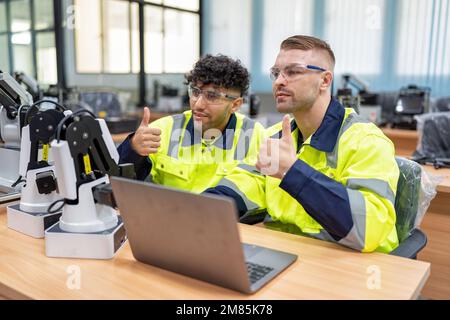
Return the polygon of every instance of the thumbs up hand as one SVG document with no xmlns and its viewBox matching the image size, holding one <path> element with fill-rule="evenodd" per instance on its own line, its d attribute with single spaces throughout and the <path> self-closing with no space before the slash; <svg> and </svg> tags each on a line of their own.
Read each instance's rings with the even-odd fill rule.
<svg viewBox="0 0 450 320">
<path fill-rule="evenodd" d="M 148 127 L 150 120 L 150 111 L 148 107 L 144 107 L 144 113 L 143 118 L 140 125 L 131 140 L 131 146 L 135 152 L 142 156 L 147 156 L 157 152 L 160 145 L 161 137 L 161 130 L 158 128 L 150 128 Z"/>
<path fill-rule="evenodd" d="M 280 139 L 267 138 L 261 145 L 257 163 L 256 164 L 257 169 L 263 174 L 282 179 L 284 175 L 295 162 L 297 160 L 296 151 L 291 133 L 291 128 L 289 116 L 285 115 L 283 119 L 282 128 L 282 135 Z"/>
</svg>

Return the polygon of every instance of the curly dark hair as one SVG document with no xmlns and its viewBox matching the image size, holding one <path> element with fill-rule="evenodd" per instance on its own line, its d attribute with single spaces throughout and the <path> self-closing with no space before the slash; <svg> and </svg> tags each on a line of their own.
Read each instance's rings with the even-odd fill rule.
<svg viewBox="0 0 450 320">
<path fill-rule="evenodd" d="M 212 84 L 228 89 L 235 89 L 240 90 L 242 96 L 246 95 L 249 87 L 250 76 L 248 70 L 241 64 L 240 60 L 234 60 L 227 56 L 219 54 L 215 56 L 208 54 L 196 61 L 193 69 L 185 75 L 186 85 L 200 83 L 207 85 Z"/>
</svg>

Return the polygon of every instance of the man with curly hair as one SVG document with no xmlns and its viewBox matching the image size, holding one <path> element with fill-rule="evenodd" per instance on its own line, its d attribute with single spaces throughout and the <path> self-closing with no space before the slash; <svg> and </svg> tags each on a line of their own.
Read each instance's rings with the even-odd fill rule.
<svg viewBox="0 0 450 320">
<path fill-rule="evenodd" d="M 197 193 L 215 185 L 228 173 L 237 166 L 253 172 L 258 152 L 264 133 L 262 125 L 237 112 L 243 103 L 243 97 L 247 92 L 249 85 L 249 73 L 241 63 L 223 55 L 206 55 L 199 60 L 185 77 L 190 99 L 190 110 L 180 114 L 165 117 L 149 124 L 150 110 L 145 108 L 141 124 L 135 133 L 131 134 L 119 147 L 120 163 L 134 163 L 138 179 L 143 180 L 149 177 L 153 182 Z"/>
</svg>

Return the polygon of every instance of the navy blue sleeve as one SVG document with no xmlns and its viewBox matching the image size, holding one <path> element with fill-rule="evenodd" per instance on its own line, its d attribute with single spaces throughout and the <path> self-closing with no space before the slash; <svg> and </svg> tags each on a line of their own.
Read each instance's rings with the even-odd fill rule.
<svg viewBox="0 0 450 320">
<path fill-rule="evenodd" d="M 247 211 L 248 210 L 246 206 L 244 201 L 239 194 L 230 188 L 225 186 L 216 186 L 216 187 L 208 189 L 203 192 L 204 193 L 214 194 L 222 196 L 226 196 L 234 200 L 237 207 L 238 212 L 239 216 L 240 216 L 244 215 Z"/>
<path fill-rule="evenodd" d="M 132 133 L 122 142 L 118 148 L 119 158 L 119 164 L 128 163 L 133 163 L 135 168 L 136 176 L 137 180 L 144 180 L 150 173 L 152 166 L 152 164 L 149 158 L 138 154 L 132 149 L 131 143 L 131 139 L 134 133 Z"/>
<path fill-rule="evenodd" d="M 337 241 L 345 237 L 349 232 L 353 226 L 353 222 L 348 194 L 345 186 L 316 170 L 301 160 L 297 160 L 291 168 L 286 173 L 279 186 L 288 193 L 301 204 L 309 215 L 314 219 Z"/>
</svg>

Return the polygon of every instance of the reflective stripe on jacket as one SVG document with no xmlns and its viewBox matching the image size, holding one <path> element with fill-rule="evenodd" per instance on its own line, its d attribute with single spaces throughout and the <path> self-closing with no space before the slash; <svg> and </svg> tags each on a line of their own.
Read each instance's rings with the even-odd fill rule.
<svg viewBox="0 0 450 320">
<path fill-rule="evenodd" d="M 149 127 L 157 127 L 161 129 L 161 145 L 157 153 L 143 159 L 136 160 L 131 154 L 126 145 L 119 147 L 122 163 L 130 159 L 134 164 L 139 162 L 146 167 L 146 172 L 138 177 L 142 179 L 150 172 L 152 181 L 156 183 L 198 193 L 217 184 L 224 176 L 232 171 L 237 165 L 252 164 L 256 162 L 259 146 L 264 134 L 264 129 L 261 124 L 238 113 L 232 114 L 225 130 L 221 132 L 216 129 L 212 129 L 212 136 L 217 131 L 213 140 L 207 141 L 201 137 L 201 133 L 195 129 L 191 110 L 183 113 L 162 118 L 150 123 Z M 128 151 L 128 156 L 124 154 Z"/>
</svg>

